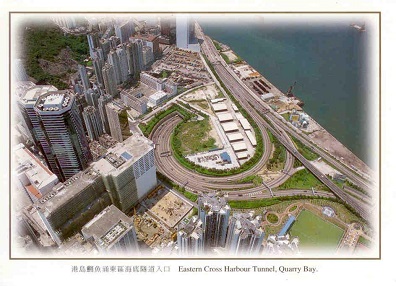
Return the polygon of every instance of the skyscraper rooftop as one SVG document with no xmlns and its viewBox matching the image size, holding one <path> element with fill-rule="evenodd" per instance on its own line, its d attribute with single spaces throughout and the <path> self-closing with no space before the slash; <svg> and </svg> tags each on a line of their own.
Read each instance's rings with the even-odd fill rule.
<svg viewBox="0 0 396 286">
<path fill-rule="evenodd" d="M 202 227 L 202 222 L 197 216 L 193 216 L 192 218 L 188 220 L 188 219 L 183 220 L 179 225 L 179 235 L 183 236 L 184 237 L 192 236 L 195 238 L 202 236 L 203 232 Z"/>
<path fill-rule="evenodd" d="M 57 184 L 49 193 L 41 198 L 35 205 L 40 209 L 44 209 L 44 213 L 47 215 L 57 209 L 61 206 L 65 204 L 70 200 L 78 196 L 82 192 L 97 179 L 100 177 L 100 174 L 95 171 L 91 168 L 86 170 L 78 173 L 69 179 L 62 183 Z"/>
<path fill-rule="evenodd" d="M 258 220 L 253 218 L 251 214 L 247 213 L 235 213 L 230 220 L 234 220 L 235 222 L 235 227 L 234 231 L 236 231 L 240 232 L 240 239 L 244 239 L 251 235 L 259 235 L 263 232 L 260 228 L 260 224 Z"/>
<path fill-rule="evenodd" d="M 22 94 L 20 98 L 21 102 L 22 103 L 26 105 L 34 105 L 38 98 L 42 95 L 48 92 L 57 91 L 57 88 L 51 85 L 38 85 L 32 87 L 28 89 Z"/>
<path fill-rule="evenodd" d="M 137 161 L 153 148 L 153 142 L 143 136 L 138 134 L 134 134 L 121 143 L 117 143 L 113 148 L 108 149 L 108 152 L 105 157 L 94 163 L 92 165 L 94 169 L 104 174 L 112 172 L 116 173 L 123 171 L 124 167 L 129 166 Z"/>
<path fill-rule="evenodd" d="M 198 202 L 198 204 L 203 206 L 203 207 L 208 209 L 208 211 L 217 212 L 221 210 L 223 208 L 227 206 L 229 207 L 224 197 L 218 197 L 213 193 L 209 193 L 211 194 L 203 194 L 199 197 Z"/>
<path fill-rule="evenodd" d="M 71 107 L 73 101 L 71 96 L 72 94 L 71 92 L 66 90 L 67 91 L 59 91 L 49 92 L 40 96 L 37 100 L 35 107 L 39 112 L 44 112 L 48 114 L 49 113 L 60 114 L 63 109 L 67 109 Z"/>
<path fill-rule="evenodd" d="M 114 243 L 125 233 L 131 228 L 133 227 L 133 219 L 127 216 L 112 204 L 106 208 L 89 222 L 82 228 L 82 232 L 85 237 L 93 237 L 95 241 L 103 247 L 110 247 Z"/>
</svg>

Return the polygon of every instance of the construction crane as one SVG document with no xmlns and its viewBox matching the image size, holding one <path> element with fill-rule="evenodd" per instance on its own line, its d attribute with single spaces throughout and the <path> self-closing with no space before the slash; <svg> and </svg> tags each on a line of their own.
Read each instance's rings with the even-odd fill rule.
<svg viewBox="0 0 396 286">
<path fill-rule="evenodd" d="M 294 84 L 290 86 L 286 94 L 288 98 L 289 97 L 293 97 L 294 96 L 292 92 L 292 91 L 294 88 L 297 82 L 296 81 L 293 83 Z"/>
</svg>

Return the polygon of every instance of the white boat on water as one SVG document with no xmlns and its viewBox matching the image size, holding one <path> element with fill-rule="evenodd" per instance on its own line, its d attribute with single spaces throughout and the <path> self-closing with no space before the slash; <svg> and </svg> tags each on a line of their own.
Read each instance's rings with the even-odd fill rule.
<svg viewBox="0 0 396 286">
<path fill-rule="evenodd" d="M 366 31 L 365 26 L 365 24 L 361 25 L 361 26 L 357 24 L 351 24 L 350 26 L 361 32 L 362 32 Z"/>
</svg>

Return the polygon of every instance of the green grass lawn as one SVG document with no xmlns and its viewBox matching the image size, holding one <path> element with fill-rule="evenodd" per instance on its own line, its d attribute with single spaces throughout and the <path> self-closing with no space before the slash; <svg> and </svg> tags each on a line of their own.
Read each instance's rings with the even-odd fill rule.
<svg viewBox="0 0 396 286">
<path fill-rule="evenodd" d="M 210 124 L 209 119 L 205 118 L 204 120 L 198 121 L 192 121 L 183 123 L 180 127 L 180 131 L 177 135 L 181 143 L 181 148 L 183 155 L 205 151 L 209 150 L 216 147 L 215 143 L 215 139 L 209 136 L 209 133 L 212 128 Z"/>
<path fill-rule="evenodd" d="M 267 215 L 267 219 L 270 223 L 274 223 L 273 224 L 278 222 L 279 219 L 277 215 L 272 213 L 271 213 Z"/>
<path fill-rule="evenodd" d="M 281 185 L 280 184 L 279 189 L 310 189 L 313 187 L 316 189 L 324 189 L 325 187 L 312 173 L 305 169 L 299 171 L 294 174 L 285 182 Z"/>
<path fill-rule="evenodd" d="M 239 180 L 238 182 L 241 183 L 252 183 L 255 185 L 253 186 L 258 186 L 262 184 L 263 182 L 263 180 L 261 176 L 257 175 L 251 175 Z"/>
<path fill-rule="evenodd" d="M 312 213 L 311 211 L 303 210 L 298 216 L 290 231 L 290 235 L 293 237 L 298 237 L 300 241 L 300 248 L 321 248 L 336 249 L 343 234 L 344 230 Z"/>
<path fill-rule="evenodd" d="M 290 113 L 288 112 L 286 113 L 281 114 L 282 117 L 287 121 L 289 121 L 290 115 Z"/>
<path fill-rule="evenodd" d="M 367 238 L 365 238 L 361 236 L 360 236 L 358 240 L 358 243 L 365 245 L 366 247 L 370 247 L 371 245 L 371 241 L 366 239 Z"/>
<path fill-rule="evenodd" d="M 191 104 L 195 104 L 199 106 L 200 108 L 204 110 L 208 110 L 209 108 L 208 102 L 205 100 L 193 100 L 188 102 Z"/>
</svg>

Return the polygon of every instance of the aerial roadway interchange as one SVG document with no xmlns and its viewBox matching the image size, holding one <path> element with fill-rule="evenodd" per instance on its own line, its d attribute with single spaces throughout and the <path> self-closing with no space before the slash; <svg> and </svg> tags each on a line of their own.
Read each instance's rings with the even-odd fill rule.
<svg viewBox="0 0 396 286">
<path fill-rule="evenodd" d="M 372 184 L 326 152 L 314 145 L 306 135 L 302 134 L 283 122 L 280 115 L 275 112 L 262 100 L 257 97 L 235 74 L 222 58 L 210 38 L 204 35 L 202 31 L 198 26 L 198 37 L 204 40 L 201 46 L 202 51 L 212 66 L 223 84 L 257 124 L 263 139 L 264 152 L 257 164 L 245 172 L 225 177 L 217 177 L 200 174 L 183 166 L 172 156 L 160 156 L 171 150 L 171 136 L 176 126 L 181 122 L 182 118 L 177 114 L 163 119 L 151 132 L 150 137 L 157 145 L 155 154 L 158 171 L 180 186 L 193 193 L 217 191 L 221 194 L 226 194 L 229 200 L 249 200 L 285 196 L 302 195 L 309 196 L 316 195 L 320 197 L 337 197 L 354 209 L 365 221 L 370 221 L 372 211 L 369 206 L 343 190 L 319 170 L 296 149 L 289 135 L 297 139 L 341 172 L 346 175 L 351 182 L 372 195 L 375 188 Z M 287 150 L 285 163 L 281 175 L 270 182 L 255 186 L 251 183 L 238 183 L 238 180 L 255 174 L 262 169 L 270 157 L 272 152 L 271 143 L 266 130 L 271 132 Z M 272 188 L 278 187 L 290 177 L 292 171 L 295 158 L 321 182 L 330 189 L 331 193 L 318 190 L 284 190 L 273 192 Z M 224 95 L 228 95 L 213 76 L 214 81 L 218 84 Z"/>
</svg>

